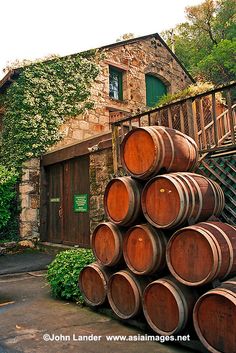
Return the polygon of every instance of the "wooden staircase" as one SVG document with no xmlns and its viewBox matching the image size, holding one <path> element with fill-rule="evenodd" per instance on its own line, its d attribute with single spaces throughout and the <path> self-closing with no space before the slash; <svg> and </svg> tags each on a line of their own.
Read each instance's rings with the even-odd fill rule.
<svg viewBox="0 0 236 353">
<path fill-rule="evenodd" d="M 200 152 L 200 163 L 197 172 L 198 172 L 216 181 L 223 189 L 225 196 L 226 205 L 221 216 L 222 220 L 230 224 L 236 224 L 236 104 L 232 100 L 235 95 L 236 86 L 236 82 L 233 82 L 228 85 L 219 87 L 209 91 L 153 109 L 137 115 L 124 118 L 111 124 L 112 126 L 112 137 L 114 173 L 118 175 L 122 169 L 120 155 L 120 144 L 123 139 L 126 132 L 140 126 L 145 126 L 160 125 L 176 129 L 190 136 L 195 140 Z M 217 95 L 219 94 L 225 98 L 226 104 L 220 104 Z"/>
</svg>

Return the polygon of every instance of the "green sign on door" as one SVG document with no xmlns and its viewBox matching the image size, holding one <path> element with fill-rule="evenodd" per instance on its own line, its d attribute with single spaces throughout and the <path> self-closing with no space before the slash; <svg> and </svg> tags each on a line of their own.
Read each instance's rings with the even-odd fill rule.
<svg viewBox="0 0 236 353">
<path fill-rule="evenodd" d="M 78 195 L 74 195 L 74 212 L 88 212 L 88 194 L 76 194 Z"/>
</svg>

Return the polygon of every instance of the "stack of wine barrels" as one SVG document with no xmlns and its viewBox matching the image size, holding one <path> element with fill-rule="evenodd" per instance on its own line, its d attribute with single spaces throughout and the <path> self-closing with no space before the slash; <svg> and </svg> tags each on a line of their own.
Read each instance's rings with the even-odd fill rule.
<svg viewBox="0 0 236 353">
<path fill-rule="evenodd" d="M 107 302 L 118 317 L 124 319 L 144 316 L 151 329 L 161 335 L 173 335 L 187 330 L 193 322 L 197 334 L 204 345 L 213 352 L 225 352 L 234 351 L 236 332 L 235 317 L 231 319 L 236 310 L 236 281 L 227 281 L 218 289 L 211 290 L 217 283 L 236 274 L 236 231 L 234 227 L 218 221 L 207 221 L 212 216 L 218 217 L 224 208 L 224 193 L 216 182 L 193 172 L 198 164 L 198 151 L 195 142 L 189 137 L 178 131 L 166 127 L 154 126 L 131 130 L 125 137 L 121 146 L 121 158 L 123 167 L 129 176 L 116 177 L 108 182 L 104 195 L 104 208 L 107 221 L 99 224 L 91 234 L 91 246 L 97 261 L 82 270 L 79 279 L 79 286 L 87 304 L 91 306 L 98 306 Z M 223 323 L 212 315 L 214 309 L 216 314 L 226 312 Z M 226 327 L 230 326 L 233 319 L 234 337 Z M 215 339 L 220 333 L 222 338 Z"/>
</svg>

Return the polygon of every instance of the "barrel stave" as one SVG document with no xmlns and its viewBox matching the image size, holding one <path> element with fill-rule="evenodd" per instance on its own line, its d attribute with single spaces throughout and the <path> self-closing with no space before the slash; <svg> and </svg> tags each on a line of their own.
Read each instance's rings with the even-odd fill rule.
<svg viewBox="0 0 236 353">
<path fill-rule="evenodd" d="M 205 293 L 199 298 L 194 307 L 193 316 L 193 321 L 196 332 L 203 345 L 211 352 L 216 353 L 231 353 L 235 351 L 236 343 L 236 280 L 232 279 L 222 283 L 221 286 L 211 290 Z"/>
<path fill-rule="evenodd" d="M 114 178 L 107 184 L 104 195 L 104 208 L 107 218 L 113 223 L 117 225 L 125 226 L 129 226 L 135 223 L 136 219 L 142 216 L 141 204 L 141 200 L 142 184 L 138 181 L 130 177 L 118 177 Z"/>
<path fill-rule="evenodd" d="M 143 295 L 143 308 L 144 314 L 149 325 L 155 332 L 161 335 L 171 335 L 176 334 L 184 330 L 184 328 L 191 322 L 193 308 L 198 296 L 195 290 L 189 288 L 180 283 L 172 276 L 167 276 L 151 282 L 146 288 Z"/>
<path fill-rule="evenodd" d="M 107 296 L 107 291 L 108 281 L 111 275 L 111 271 L 105 267 L 101 265 L 96 262 L 86 266 L 81 270 L 78 281 L 78 285 L 82 294 L 87 305 L 94 307 L 99 306 L 105 303 Z"/>
<path fill-rule="evenodd" d="M 133 317 L 137 315 L 141 312 L 142 308 L 142 294 L 146 286 L 150 281 L 146 276 L 146 278 L 139 276 L 134 275 L 131 271 L 127 270 L 122 270 L 113 274 L 110 278 L 108 284 L 108 300 L 111 307 L 117 316 L 123 319 L 128 319 Z"/>
<path fill-rule="evenodd" d="M 224 205 L 223 193 L 220 187 L 205 177 L 194 173 L 171 173 L 166 175 L 156 176 L 147 182 L 143 190 L 141 200 L 142 209 L 145 217 L 149 223 L 156 227 L 165 229 L 170 228 L 175 228 L 184 224 L 193 224 L 200 221 L 204 221 L 213 215 L 218 216 L 223 209 Z"/>
<path fill-rule="evenodd" d="M 98 225 L 94 230 L 91 236 L 90 242 L 94 255 L 99 263 L 104 266 L 113 266 L 122 263 L 123 257 L 122 250 L 123 252 L 123 244 L 124 230 L 116 225 L 110 222 L 103 222 Z"/>
<path fill-rule="evenodd" d="M 165 269 L 166 265 L 165 253 L 167 241 L 167 237 L 163 231 L 155 229 L 155 228 L 148 224 L 143 224 L 139 225 L 136 225 L 132 227 L 126 232 L 124 240 L 123 252 L 126 263 L 129 268 L 133 273 L 141 275 L 145 275 L 149 274 L 159 273 Z"/>
<path fill-rule="evenodd" d="M 198 158 L 198 150 L 196 144 L 193 139 L 177 130 L 161 126 L 151 126 L 149 127 L 141 127 L 130 131 L 123 140 L 121 146 L 121 160 L 124 168 L 128 174 L 136 178 L 145 180 L 158 174 L 159 173 L 185 171 L 189 171 L 195 168 Z"/>
<path fill-rule="evenodd" d="M 168 243 L 166 252 L 167 264 L 170 271 L 175 278 L 182 283 L 189 286 L 195 286 L 204 285 L 216 279 L 222 280 L 229 275 L 233 275 L 236 271 L 235 263 L 236 261 L 236 233 L 235 228 L 227 224 L 219 222 L 203 222 L 195 225 L 186 227 L 178 230 L 173 234 Z"/>
</svg>

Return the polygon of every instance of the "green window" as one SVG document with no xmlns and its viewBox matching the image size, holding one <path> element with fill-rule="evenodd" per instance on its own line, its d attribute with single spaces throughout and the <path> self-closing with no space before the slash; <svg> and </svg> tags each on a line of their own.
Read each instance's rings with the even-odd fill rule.
<svg viewBox="0 0 236 353">
<path fill-rule="evenodd" d="M 113 67 L 109 67 L 109 96 L 114 99 L 121 100 L 123 100 L 123 71 Z"/>
<path fill-rule="evenodd" d="M 154 76 L 150 75 L 146 75 L 145 77 L 146 81 L 146 102 L 147 106 L 152 107 L 156 105 L 161 97 L 167 93 L 167 88 L 163 82 L 158 78 Z"/>
</svg>

